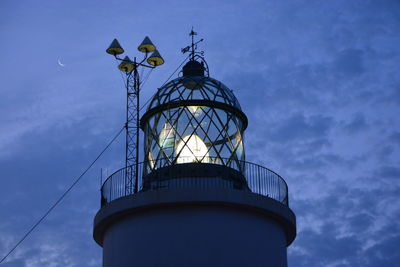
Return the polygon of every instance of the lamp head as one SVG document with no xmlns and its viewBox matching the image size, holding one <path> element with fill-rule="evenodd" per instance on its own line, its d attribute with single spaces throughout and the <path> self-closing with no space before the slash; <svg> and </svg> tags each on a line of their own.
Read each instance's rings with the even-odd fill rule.
<svg viewBox="0 0 400 267">
<path fill-rule="evenodd" d="M 148 36 L 146 36 L 142 42 L 138 47 L 138 50 L 141 52 L 146 53 L 155 51 L 156 49 L 155 45 L 153 44 Z"/>
<path fill-rule="evenodd" d="M 147 63 L 153 66 L 158 66 L 164 64 L 164 59 L 163 59 L 158 51 L 159 50 L 155 50 L 152 54 L 147 60 Z"/>
<path fill-rule="evenodd" d="M 126 56 L 123 60 L 118 66 L 119 71 L 120 70 L 128 73 L 134 70 L 135 66 L 133 62 L 132 62 L 128 56 Z"/>
<path fill-rule="evenodd" d="M 124 50 L 119 43 L 117 39 L 114 39 L 107 50 L 106 51 L 107 53 L 115 56 L 120 54 L 124 53 Z"/>
</svg>

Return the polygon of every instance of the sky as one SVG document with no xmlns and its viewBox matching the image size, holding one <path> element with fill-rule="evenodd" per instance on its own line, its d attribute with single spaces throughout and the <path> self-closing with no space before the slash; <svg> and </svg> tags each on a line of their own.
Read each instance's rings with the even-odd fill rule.
<svg viewBox="0 0 400 267">
<path fill-rule="evenodd" d="M 135 49 L 147 34 L 165 59 L 165 64 L 154 70 L 142 89 L 142 103 L 149 99 L 186 57 L 179 51 L 191 42 L 188 35 L 192 25 L 204 42 L 200 45 L 210 68 L 210 76 L 221 81 L 233 90 L 249 120 L 249 126 L 245 134 L 246 160 L 268 167 L 284 177 L 289 187 L 290 207 L 297 216 L 297 238 L 288 249 L 288 266 L 374 266 L 399 266 L 400 224 L 400 107 L 400 2 L 387 0 L 285 1 L 280 0 L 188 1 L 55 1 L 1 0 L 0 5 L 0 79 L 1 83 L 0 112 L 0 163 L 1 177 L 0 196 L 0 257 L 4 255 L 75 180 L 125 123 L 125 96 L 124 85 L 114 59 L 104 51 L 114 38 L 118 38 L 130 58 L 143 56 Z M 100 207 L 100 174 L 107 176 L 124 165 L 124 139 L 122 135 L 63 201 L 15 251 L 2 266 L 101 266 L 102 249 L 92 239 L 93 218 Z"/>
</svg>

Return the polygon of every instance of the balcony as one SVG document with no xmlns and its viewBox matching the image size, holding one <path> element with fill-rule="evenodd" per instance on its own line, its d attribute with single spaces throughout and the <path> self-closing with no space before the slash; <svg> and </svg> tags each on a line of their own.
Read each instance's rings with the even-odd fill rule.
<svg viewBox="0 0 400 267">
<path fill-rule="evenodd" d="M 178 163 L 165 160 L 160 160 L 152 162 L 143 162 L 138 164 L 138 193 L 142 192 L 168 189 L 179 190 L 192 189 L 197 188 L 202 190 L 206 190 L 210 188 L 216 188 L 247 191 L 273 199 L 287 206 L 289 205 L 288 196 L 288 187 L 285 181 L 280 175 L 269 169 L 253 163 L 241 161 L 238 167 L 237 161 L 230 163 L 229 159 L 223 163 L 214 161 L 214 163 L 211 158 L 206 160 L 202 159 L 197 162 L 185 163 Z M 133 173 L 137 170 L 135 165 L 116 171 L 105 180 L 101 188 L 101 205 L 102 207 L 114 200 L 134 194 L 133 190 L 127 188 L 134 188 L 135 179 L 128 181 L 129 173 Z"/>
</svg>

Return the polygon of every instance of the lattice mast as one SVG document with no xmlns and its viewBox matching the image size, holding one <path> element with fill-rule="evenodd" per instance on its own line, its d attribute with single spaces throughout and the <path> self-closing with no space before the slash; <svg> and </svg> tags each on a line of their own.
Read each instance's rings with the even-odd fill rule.
<svg viewBox="0 0 400 267">
<path fill-rule="evenodd" d="M 126 180 L 125 189 L 126 193 L 137 192 L 138 171 L 139 155 L 138 143 L 139 145 L 139 115 L 140 99 L 139 95 L 140 91 L 140 81 L 138 72 L 136 67 L 133 71 L 134 72 L 126 73 L 126 85 L 127 92 L 126 105 L 126 121 L 125 126 L 126 132 L 125 155 L 125 166 L 126 174 L 125 172 Z M 136 66 L 136 57 L 133 62 Z"/>
</svg>

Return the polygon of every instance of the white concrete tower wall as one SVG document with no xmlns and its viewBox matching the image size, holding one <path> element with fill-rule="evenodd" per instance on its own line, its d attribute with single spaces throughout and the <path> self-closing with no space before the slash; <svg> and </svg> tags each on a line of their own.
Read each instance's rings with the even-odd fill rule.
<svg viewBox="0 0 400 267">
<path fill-rule="evenodd" d="M 158 190 L 160 191 L 145 192 L 116 200 L 101 210 L 96 217 L 94 237 L 97 242 L 103 246 L 103 267 L 154 266 L 245 266 L 282 267 L 287 266 L 286 247 L 293 241 L 295 233 L 295 218 L 290 209 L 274 200 L 248 192 L 237 191 L 213 190 L 202 191 L 198 190 L 177 191 L 171 190 Z"/>
</svg>

